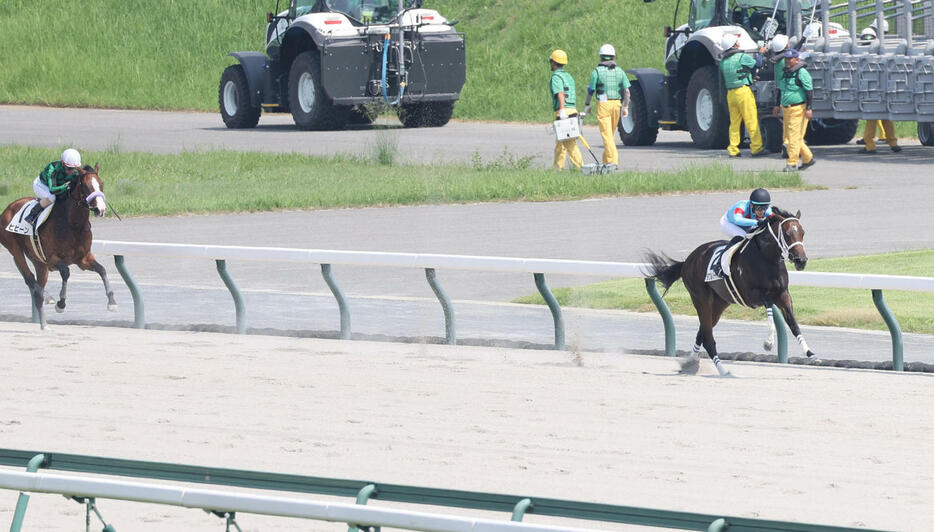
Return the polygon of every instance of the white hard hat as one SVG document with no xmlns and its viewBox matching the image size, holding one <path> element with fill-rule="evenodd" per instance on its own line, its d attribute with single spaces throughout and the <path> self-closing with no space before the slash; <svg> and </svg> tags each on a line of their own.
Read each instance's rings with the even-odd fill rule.
<svg viewBox="0 0 934 532">
<path fill-rule="evenodd" d="M 732 48 L 738 41 L 738 37 L 736 34 L 728 33 L 724 33 L 721 42 L 721 46 L 724 50 L 728 50 Z"/>
<path fill-rule="evenodd" d="M 80 154 L 77 150 L 69 148 L 64 151 L 61 156 L 61 160 L 64 165 L 68 167 L 81 167 L 81 158 Z"/>
<path fill-rule="evenodd" d="M 786 35 L 778 34 L 774 36 L 771 42 L 771 50 L 775 53 L 781 52 L 783 50 L 787 47 L 789 39 Z"/>
<path fill-rule="evenodd" d="M 877 38 L 876 30 L 872 27 L 867 27 L 860 32 L 859 38 L 862 40 L 873 40 Z"/>
<path fill-rule="evenodd" d="M 887 20 L 883 18 L 882 25 L 882 31 L 884 32 L 888 32 L 889 30 L 889 25 Z M 878 29 L 878 24 L 877 19 L 873 19 L 873 20 L 870 25 L 869 28 Z"/>
<path fill-rule="evenodd" d="M 615 48 L 610 44 L 603 44 L 598 51 L 598 55 L 603 56 L 611 56 L 615 57 L 616 55 Z"/>
</svg>

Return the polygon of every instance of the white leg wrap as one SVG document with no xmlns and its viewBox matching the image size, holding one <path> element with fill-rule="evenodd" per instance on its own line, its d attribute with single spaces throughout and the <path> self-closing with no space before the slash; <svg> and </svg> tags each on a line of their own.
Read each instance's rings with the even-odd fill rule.
<svg viewBox="0 0 934 532">
<path fill-rule="evenodd" d="M 696 344 L 692 347 L 692 351 L 690 356 L 693 358 L 698 358 L 700 349 L 701 349 L 701 345 L 697 344 Z"/>
<path fill-rule="evenodd" d="M 777 332 L 773 317 L 773 312 L 771 306 L 766 309 L 767 316 L 767 320 L 769 325 L 769 334 L 768 339 L 765 345 L 766 349 L 770 350 L 773 345 L 774 345 Z"/>
<path fill-rule="evenodd" d="M 718 356 L 714 356 L 713 361 L 718 372 L 720 376 L 729 375 L 729 371 L 723 366 Z"/>
<path fill-rule="evenodd" d="M 809 348 L 806 342 L 803 337 L 803 335 L 798 335 L 796 338 L 802 350 L 802 352 L 806 357 L 809 350 Z"/>
</svg>

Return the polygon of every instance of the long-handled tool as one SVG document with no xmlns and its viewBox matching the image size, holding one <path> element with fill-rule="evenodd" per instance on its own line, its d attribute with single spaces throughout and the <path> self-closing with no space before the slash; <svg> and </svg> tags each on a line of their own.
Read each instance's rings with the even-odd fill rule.
<svg viewBox="0 0 934 532">
<path fill-rule="evenodd" d="M 591 165 L 583 165 L 581 169 L 583 174 L 605 174 L 610 172 L 612 164 L 601 163 L 592 150 L 589 144 L 583 136 L 583 127 L 582 120 L 578 114 L 580 122 L 581 120 L 580 127 L 581 131 L 579 137 L 578 137 L 581 142 L 587 149 L 595 161 L 595 164 Z"/>
</svg>

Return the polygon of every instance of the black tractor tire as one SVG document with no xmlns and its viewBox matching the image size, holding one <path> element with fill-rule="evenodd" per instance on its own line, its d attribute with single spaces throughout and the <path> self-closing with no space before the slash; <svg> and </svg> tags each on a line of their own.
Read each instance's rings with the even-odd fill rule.
<svg viewBox="0 0 934 532">
<path fill-rule="evenodd" d="M 630 104 L 628 117 L 622 117 L 618 126 L 618 131 L 623 144 L 629 146 L 651 146 L 657 141 L 658 127 L 649 126 L 652 111 L 648 109 L 647 100 L 641 86 L 637 83 L 630 86 Z"/>
<path fill-rule="evenodd" d="M 934 146 L 934 123 L 930 122 L 918 122 L 917 125 L 918 137 L 921 144 L 925 146 Z"/>
<path fill-rule="evenodd" d="M 245 73 L 241 65 L 237 64 L 227 67 L 222 74 L 218 91 L 218 99 L 221 116 L 227 128 L 252 128 L 257 125 L 261 112 L 261 107 L 252 107 L 249 87 Z"/>
<path fill-rule="evenodd" d="M 430 127 L 440 127 L 446 125 L 452 117 L 455 101 L 440 101 L 438 102 L 425 102 L 412 104 L 408 104 L 400 106 L 398 112 L 399 119 L 406 128 Z"/>
<path fill-rule="evenodd" d="M 771 153 L 777 153 L 782 150 L 783 140 L 782 136 L 783 128 L 782 122 L 779 118 L 766 116 L 759 119 L 759 123 L 760 133 L 762 137 L 763 145 L 763 149 Z"/>
<path fill-rule="evenodd" d="M 851 141 L 855 135 L 858 127 L 858 120 L 829 119 L 823 119 L 822 122 L 827 126 L 823 126 L 815 120 L 810 121 L 805 137 L 805 142 L 809 145 L 817 146 L 822 145 L 834 145 L 845 144 Z"/>
<path fill-rule="evenodd" d="M 335 107 L 325 92 L 321 80 L 319 55 L 317 51 L 312 50 L 303 52 L 296 57 L 292 64 L 289 74 L 289 106 L 293 119 L 298 127 L 307 130 L 322 130 L 339 129 L 343 127 L 346 122 L 349 107 Z"/>
<path fill-rule="evenodd" d="M 725 99 L 721 94 L 721 82 L 717 66 L 709 65 L 697 69 L 691 77 L 688 85 L 686 99 L 686 115 L 688 127 L 695 146 L 702 149 L 721 149 L 727 147 L 729 140 L 729 113 Z"/>
</svg>

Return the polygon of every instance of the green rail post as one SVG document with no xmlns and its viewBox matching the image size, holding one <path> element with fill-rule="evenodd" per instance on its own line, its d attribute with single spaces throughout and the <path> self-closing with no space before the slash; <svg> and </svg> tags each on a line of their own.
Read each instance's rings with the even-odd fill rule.
<svg viewBox="0 0 934 532">
<path fill-rule="evenodd" d="M 555 350 L 565 350 L 565 334 L 563 318 L 560 306 L 558 302 L 548 287 L 545 281 L 544 274 L 540 273 L 533 273 L 536 286 L 550 309 L 553 317 L 555 332 Z"/>
<path fill-rule="evenodd" d="M 665 333 L 665 352 L 666 356 L 676 356 L 676 340 L 675 327 L 672 315 L 669 308 L 657 288 L 655 279 L 646 278 L 645 283 L 646 289 L 652 301 L 661 315 L 663 320 Z"/>
<path fill-rule="evenodd" d="M 351 322 L 349 308 L 347 301 L 342 291 L 333 276 L 332 269 L 330 264 L 321 264 L 321 271 L 324 279 L 335 298 L 339 307 L 341 332 L 339 337 L 344 340 L 349 340 L 351 337 Z"/>
<path fill-rule="evenodd" d="M 893 346 L 893 369 L 896 371 L 904 371 L 902 333 L 899 324 L 885 302 L 881 289 L 872 289 L 872 295 L 873 301 L 877 309 L 882 316 L 890 332 Z"/>
<path fill-rule="evenodd" d="M 517 503 L 514 508 L 511 520 L 517 522 L 521 522 L 526 512 L 533 508 L 533 504 L 530 498 L 524 498 Z"/>
<path fill-rule="evenodd" d="M 132 296 L 134 307 L 134 327 L 138 329 L 145 329 L 145 317 L 143 300 L 137 285 L 134 279 L 125 264 L 125 258 L 121 255 L 114 255 L 115 266 L 126 284 Z"/>
<path fill-rule="evenodd" d="M 378 490 L 375 484 L 369 484 L 361 488 L 356 497 L 356 504 L 361 505 L 366 505 L 369 499 L 377 494 Z M 349 525 L 348 532 L 359 532 L 360 530 L 358 526 L 354 525 Z M 376 527 L 377 531 L 380 527 Z"/>
<path fill-rule="evenodd" d="M 10 529 L 10 532 L 20 532 L 30 496 L 22 491 L 19 495 Z M 28 461 L 26 471 L 32 473 L 36 472 L 39 468 L 46 464 L 46 456 L 43 454 L 37 454 Z"/>
<path fill-rule="evenodd" d="M 719 518 L 711 523 L 708 528 L 708 532 L 726 532 L 729 528 L 729 524 L 725 518 Z"/>
<path fill-rule="evenodd" d="M 778 362 L 788 364 L 788 347 L 787 334 L 786 330 L 787 326 L 781 311 L 773 303 L 772 307 L 773 315 L 773 321 L 775 325 L 777 334 L 777 350 Z"/>
<path fill-rule="evenodd" d="M 426 277 L 434 293 L 441 304 L 445 320 L 446 345 L 456 345 L 456 341 L 455 318 L 451 302 L 438 281 L 435 268 L 425 268 Z"/>
<path fill-rule="evenodd" d="M 234 281 L 227 271 L 226 266 L 226 261 L 222 259 L 217 259 L 216 264 L 217 270 L 222 279 L 232 296 L 235 304 L 236 314 L 237 330 L 239 334 L 246 334 L 246 311 L 242 296 Z"/>
</svg>

